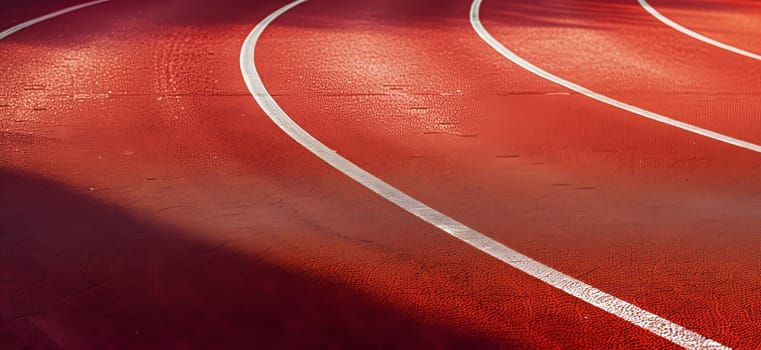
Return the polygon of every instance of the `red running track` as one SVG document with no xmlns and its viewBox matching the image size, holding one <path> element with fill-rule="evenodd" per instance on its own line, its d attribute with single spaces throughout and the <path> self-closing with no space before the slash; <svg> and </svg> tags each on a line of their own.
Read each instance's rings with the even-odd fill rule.
<svg viewBox="0 0 761 350">
<path fill-rule="evenodd" d="M 256 105 L 242 81 L 238 59 L 241 43 L 253 26 L 286 2 L 194 1 L 112 1 L 41 23 L 0 41 L 0 149 L 0 348 L 359 348 L 669 348 L 675 345 L 544 284 L 448 236 L 380 198 L 323 163 L 280 131 Z M 479 39 L 468 22 L 469 1 L 377 1 L 311 1 L 288 12 L 267 29 L 257 47 L 256 61 L 265 85 L 294 120 L 338 153 L 432 207 L 549 266 L 735 349 L 761 348 L 758 284 L 761 280 L 761 158 L 758 154 L 660 124 L 569 92 L 511 63 Z M 485 1 L 481 11 L 484 25 L 506 46 L 545 70 L 623 101 L 758 144 L 761 65 L 691 39 L 652 18 L 634 2 L 563 1 L 546 4 Z M 2 4 L 2 28 L 61 7 L 53 2 Z M 678 11 L 716 13 L 712 7 L 652 4 L 676 21 Z M 681 24 L 696 30 L 724 22 L 685 22 Z M 716 39 L 739 46 L 746 40 L 739 34 Z"/>
<path fill-rule="evenodd" d="M 683 26 L 715 40 L 757 54 L 761 51 L 761 41 L 757 34 L 761 28 L 761 4 L 755 1 L 743 0 L 721 1 L 694 1 L 670 0 L 655 0 L 650 3 L 660 12 L 669 18 Z"/>
</svg>

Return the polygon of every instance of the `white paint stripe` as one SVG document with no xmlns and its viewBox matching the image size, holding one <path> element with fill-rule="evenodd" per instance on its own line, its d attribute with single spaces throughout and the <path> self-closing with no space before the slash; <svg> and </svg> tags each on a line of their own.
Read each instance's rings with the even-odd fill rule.
<svg viewBox="0 0 761 350">
<path fill-rule="evenodd" d="M 7 29 L 0 32 L 0 40 L 4 39 L 9 36 L 21 30 L 36 24 L 59 16 L 64 14 L 88 7 L 99 4 L 105 2 L 112 0 L 97 0 L 95 1 L 89 2 L 65 8 L 24 22 Z"/>
<path fill-rule="evenodd" d="M 638 0 L 639 4 L 649 13 L 657 19 L 672 28 L 695 39 L 703 42 L 723 49 L 749 58 L 761 61 L 761 55 L 750 52 L 718 41 L 705 36 L 689 29 L 675 22 L 662 14 L 654 8 L 645 0 Z"/>
<path fill-rule="evenodd" d="M 620 101 L 601 94 L 552 74 L 530 63 L 507 48 L 494 38 L 484 27 L 479 18 L 479 11 L 482 0 L 474 0 L 471 8 L 470 17 L 471 25 L 480 37 L 493 48 L 509 60 L 517 64 L 527 70 L 541 77 L 596 100 L 641 116 L 653 120 L 716 140 L 756 152 L 761 153 L 761 146 L 756 144 L 738 139 L 664 116 Z"/>
<path fill-rule="evenodd" d="M 279 9 L 260 22 L 245 39 L 240 56 L 240 64 L 243 77 L 253 97 L 270 118 L 288 135 L 322 160 L 372 191 L 415 216 L 479 250 L 552 286 L 673 342 L 691 349 L 728 349 L 727 347 L 600 290 L 540 263 L 484 235 L 437 211 L 388 184 L 334 152 L 295 123 L 281 108 L 267 91 L 257 71 L 254 58 L 257 41 L 269 24 L 286 11 L 306 1 L 297 0 Z"/>
</svg>

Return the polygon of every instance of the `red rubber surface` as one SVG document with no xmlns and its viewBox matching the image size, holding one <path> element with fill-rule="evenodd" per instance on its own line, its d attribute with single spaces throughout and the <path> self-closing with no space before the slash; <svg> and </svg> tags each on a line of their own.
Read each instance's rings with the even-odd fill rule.
<svg viewBox="0 0 761 350">
<path fill-rule="evenodd" d="M 761 38 L 757 35 L 761 29 L 761 3 L 749 0 L 717 1 L 654 0 L 649 2 L 660 12 L 669 18 L 685 27 L 708 37 L 744 50 L 758 54 L 761 50 Z"/>
<path fill-rule="evenodd" d="M 220 348 L 603 348 L 671 348 L 670 343 L 576 299 L 471 248 L 391 205 L 314 157 L 278 129 L 252 100 L 241 78 L 238 60 L 241 43 L 252 27 L 285 1 L 112 1 L 38 24 L 0 42 L 0 168 L 0 348 L 155 349 Z M 256 61 L 265 84 L 285 111 L 309 132 L 342 155 L 419 200 L 537 260 L 636 305 L 734 348 L 761 348 L 758 287 L 761 280 L 761 156 L 633 115 L 578 95 L 545 95 L 565 90 L 509 62 L 477 37 L 468 23 L 469 1 L 310 1 L 285 14 L 266 31 L 258 45 Z M 690 123 L 760 143 L 761 65 L 691 39 L 652 18 L 634 2 L 556 1 L 531 5 L 487 0 L 481 10 L 485 26 L 506 46 L 547 71 L 624 101 Z M 61 8 L 61 3 L 43 2 L 32 5 L 2 4 L 2 27 Z M 656 0 L 651 4 L 688 28 L 699 28 L 674 14 L 678 11 L 709 11 L 676 3 L 672 11 Z M 746 39 L 739 35 L 714 38 L 739 45 Z"/>
</svg>

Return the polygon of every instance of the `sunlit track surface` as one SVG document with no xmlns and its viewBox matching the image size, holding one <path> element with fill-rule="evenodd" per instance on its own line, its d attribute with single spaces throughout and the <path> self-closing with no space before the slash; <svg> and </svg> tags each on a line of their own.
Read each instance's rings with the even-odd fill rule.
<svg viewBox="0 0 761 350">
<path fill-rule="evenodd" d="M 688 28 L 687 28 L 680 24 L 665 16 L 646 1 L 644 0 L 638 0 L 639 4 L 652 15 L 662 22 L 678 31 L 703 42 L 740 55 L 753 59 L 761 61 L 761 55 L 741 49 L 737 47 L 715 40 Z"/>
<path fill-rule="evenodd" d="M 0 348 L 150 349 L 225 348 L 671 348 L 673 343 L 569 296 L 441 233 L 333 170 L 279 130 L 252 99 L 240 75 L 239 49 L 252 27 L 287 1 L 111 1 L 38 23 L 0 41 L 0 287 Z M 761 281 L 761 161 L 756 153 L 637 117 L 545 81 L 502 57 L 479 38 L 469 24 L 470 1 L 314 1 L 296 7 L 269 26 L 256 47 L 256 65 L 273 98 L 298 124 L 343 157 L 452 218 L 562 272 L 732 348 L 752 350 L 761 346 L 757 287 Z M 507 2 L 485 0 L 481 14 L 484 25 L 502 44 L 551 72 L 631 104 L 751 142 L 758 142 L 759 66 L 748 59 L 690 38 L 653 18 L 635 2 Z M 675 21 L 717 40 L 753 51 L 752 33 L 729 17 L 734 3 L 696 5 L 654 0 L 650 3 Z M 77 2 L 0 3 L 0 22 L 5 29 Z"/>
<path fill-rule="evenodd" d="M 743 148 L 754 152 L 761 153 L 761 145 L 735 138 L 671 118 L 609 97 L 568 80 L 559 77 L 527 61 L 504 46 L 485 29 L 480 19 L 481 0 L 475 0 L 471 8 L 470 19 L 474 29 L 482 39 L 508 59 L 533 73 L 574 92 L 582 94 L 598 101 L 655 121 L 706 137 Z"/>
<path fill-rule="evenodd" d="M 273 13 L 254 28 L 243 44 L 241 56 L 241 71 L 252 95 L 262 108 L 279 127 L 296 141 L 325 162 L 380 196 L 415 216 L 475 248 L 560 290 L 681 346 L 690 349 L 727 349 L 727 347 L 635 306 L 540 263 L 503 245 L 407 195 L 344 158 L 315 138 L 293 121 L 276 103 L 263 84 L 254 63 L 255 47 L 264 30 L 279 16 L 296 6 L 305 2 L 305 0 L 297 0 Z M 471 11 L 471 20 L 479 21 L 477 12 L 481 1 L 475 1 Z"/>
</svg>

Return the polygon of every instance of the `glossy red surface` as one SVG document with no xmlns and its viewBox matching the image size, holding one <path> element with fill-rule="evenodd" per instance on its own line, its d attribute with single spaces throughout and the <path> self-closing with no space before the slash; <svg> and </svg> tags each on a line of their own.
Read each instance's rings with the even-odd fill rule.
<svg viewBox="0 0 761 350">
<path fill-rule="evenodd" d="M 669 348 L 675 345 L 572 297 L 471 248 L 387 202 L 325 164 L 280 131 L 258 107 L 243 83 L 238 62 L 242 41 L 256 24 L 286 1 L 112 1 L 44 22 L 0 41 L 0 287 L 0 348 L 355 348 Z M 265 85 L 285 111 L 307 131 L 350 160 L 426 204 L 543 263 L 729 346 L 750 349 L 761 347 L 758 285 L 761 279 L 761 155 L 648 120 L 568 91 L 511 63 L 478 38 L 468 22 L 469 1 L 308 1 L 282 16 L 262 36 L 255 59 Z M 633 2 L 560 1 L 525 3 L 486 0 L 481 11 L 484 24 L 503 44 L 547 71 L 629 103 L 760 144 L 761 64 L 701 43 L 659 23 Z M 720 39 L 753 49 L 745 24 L 722 31 L 749 2 L 723 3 L 721 12 L 709 6 L 653 0 L 653 6 L 691 28 L 725 33 Z M 2 4 L 2 27 L 60 8 L 62 3 Z M 685 14 L 709 13 L 705 23 Z"/>
</svg>

